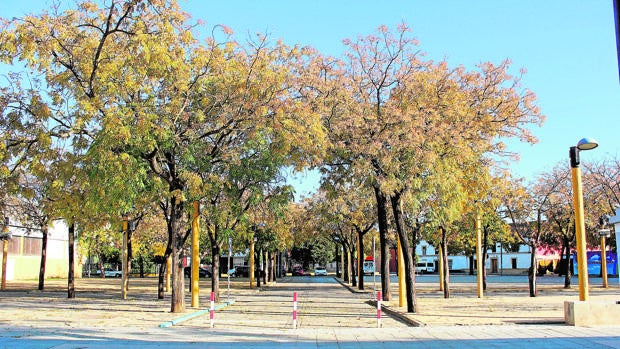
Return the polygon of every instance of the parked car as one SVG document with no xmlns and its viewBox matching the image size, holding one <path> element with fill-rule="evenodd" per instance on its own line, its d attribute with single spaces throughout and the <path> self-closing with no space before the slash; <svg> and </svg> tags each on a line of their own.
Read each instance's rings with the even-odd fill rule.
<svg viewBox="0 0 620 349">
<path fill-rule="evenodd" d="M 120 270 L 114 270 L 110 268 L 105 268 L 104 271 L 104 276 L 107 277 L 122 277 L 122 271 Z M 97 276 L 101 275 L 101 271 L 99 269 L 95 271 L 94 272 L 93 274 Z"/>
<path fill-rule="evenodd" d="M 302 276 L 306 275 L 306 274 L 302 267 L 298 266 L 292 269 L 292 275 L 295 276 Z"/>
<path fill-rule="evenodd" d="M 202 278 L 211 277 L 212 275 L 212 273 L 207 269 L 203 267 L 199 267 L 199 277 Z M 190 277 L 191 275 L 191 267 L 189 266 L 184 268 L 184 273 L 185 277 Z"/>
<path fill-rule="evenodd" d="M 363 262 L 363 274 L 366 275 L 374 275 L 375 273 L 375 262 L 372 260 L 367 260 Z"/>
<path fill-rule="evenodd" d="M 249 266 L 241 265 L 234 267 L 228 271 L 228 275 L 232 277 L 249 277 Z"/>
<path fill-rule="evenodd" d="M 314 272 L 315 276 L 327 276 L 327 272 L 326 268 L 322 266 L 319 266 L 315 268 Z"/>
<path fill-rule="evenodd" d="M 435 265 L 433 261 L 427 260 L 422 260 L 417 263 L 416 262 L 415 272 L 424 274 L 425 273 L 434 273 L 435 271 Z"/>
</svg>

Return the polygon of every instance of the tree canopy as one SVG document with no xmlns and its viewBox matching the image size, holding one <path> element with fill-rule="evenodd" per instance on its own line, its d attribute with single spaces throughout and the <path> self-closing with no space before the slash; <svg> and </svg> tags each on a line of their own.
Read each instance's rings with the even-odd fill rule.
<svg viewBox="0 0 620 349">
<path fill-rule="evenodd" d="M 378 226 L 382 255 L 382 284 L 384 299 L 389 300 L 388 246 L 396 237 L 407 252 L 419 240 L 423 225 L 452 234 L 442 237 L 443 244 L 460 234 L 463 217 L 484 214 L 489 225 L 500 226 L 492 217 L 500 203 L 492 188 L 498 186 L 507 152 L 504 142 L 512 137 L 525 142 L 536 142 L 529 128 L 544 122 L 534 94 L 520 85 L 520 75 L 511 76 L 511 62 L 483 63 L 472 69 L 426 59 L 405 23 L 392 30 L 382 25 L 374 34 L 344 41 L 345 53 L 342 58 L 328 57 L 309 47 L 289 46 L 259 34 L 240 43 L 229 28 L 218 25 L 203 41 L 197 33 L 198 27 L 174 0 L 147 1 L 117 0 L 108 2 L 82 1 L 69 10 L 55 7 L 40 14 L 2 21 L 0 61 L 15 68 L 0 85 L 2 191 L 15 193 L 20 172 L 47 179 L 48 194 L 55 199 L 54 213 L 68 218 L 85 217 L 94 231 L 128 213 L 138 216 L 159 208 L 167 236 L 162 258 L 172 257 L 173 281 L 172 312 L 183 311 L 183 248 L 190 231 L 188 202 L 199 202 L 215 266 L 222 243 L 234 235 L 247 242 L 253 226 L 262 224 L 272 246 L 290 247 L 297 241 L 320 238 L 329 242 L 338 234 L 353 252 L 355 238 L 360 240 L 363 253 L 363 235 Z M 310 167 L 321 168 L 324 188 L 312 205 L 290 205 L 292 190 L 281 173 L 286 169 L 300 170 Z M 408 310 L 415 311 L 413 255 L 406 254 Z M 309 213 L 320 217 L 310 224 L 299 217 Z M 317 258 L 324 262 L 330 257 L 317 250 Z"/>
</svg>

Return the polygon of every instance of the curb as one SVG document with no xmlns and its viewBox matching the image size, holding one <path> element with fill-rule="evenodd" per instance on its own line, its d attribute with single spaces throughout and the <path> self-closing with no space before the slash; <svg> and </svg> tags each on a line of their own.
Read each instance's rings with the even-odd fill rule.
<svg viewBox="0 0 620 349">
<path fill-rule="evenodd" d="M 167 328 L 180 323 L 202 315 L 210 313 L 210 309 L 205 309 L 192 313 L 186 315 L 166 322 L 160 324 L 159 327 L 162 328 Z M 233 301 L 223 303 L 215 307 L 216 311 L 233 304 L 235 303 L 234 299 Z"/>
<path fill-rule="evenodd" d="M 344 287 L 348 289 L 351 293 L 363 294 L 372 293 L 372 290 L 361 290 L 355 289 L 350 286 L 339 278 L 337 277 L 333 277 L 334 279 Z"/>
<path fill-rule="evenodd" d="M 382 311 L 391 316 L 395 319 L 411 327 L 421 327 L 428 326 L 424 323 L 413 319 L 408 316 L 408 315 L 383 304 L 381 305 Z M 370 290 L 357 290 L 348 285 L 338 278 L 334 277 L 335 280 L 339 282 L 342 286 L 346 288 L 352 293 L 361 294 L 367 294 L 373 292 Z M 364 303 L 371 305 L 376 308 L 377 303 L 376 300 L 369 300 Z"/>
<path fill-rule="evenodd" d="M 382 304 L 381 307 L 383 312 L 389 315 L 395 319 L 411 327 L 423 327 L 428 326 L 424 323 L 411 318 L 405 314 L 388 306 Z M 371 305 L 376 308 L 377 304 L 377 300 L 369 300 L 364 303 Z"/>
</svg>

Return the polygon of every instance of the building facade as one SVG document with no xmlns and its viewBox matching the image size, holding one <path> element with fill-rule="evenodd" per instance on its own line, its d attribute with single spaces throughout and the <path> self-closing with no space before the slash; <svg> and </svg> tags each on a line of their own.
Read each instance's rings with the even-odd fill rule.
<svg viewBox="0 0 620 349">
<path fill-rule="evenodd" d="M 42 246 L 42 234 L 40 230 L 25 226 L 24 227 L 19 221 L 8 225 L 11 236 L 9 240 L 6 269 L 6 281 L 17 280 L 38 279 L 40 266 Z M 68 226 L 64 220 L 56 220 L 51 223 L 48 232 L 48 236 L 46 260 L 46 278 L 67 277 L 68 273 Z M 0 263 L 0 272 L 3 266 Z"/>
</svg>

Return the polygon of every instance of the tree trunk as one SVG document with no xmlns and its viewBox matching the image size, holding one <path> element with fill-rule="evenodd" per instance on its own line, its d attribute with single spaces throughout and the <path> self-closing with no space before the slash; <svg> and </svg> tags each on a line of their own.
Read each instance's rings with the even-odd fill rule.
<svg viewBox="0 0 620 349">
<path fill-rule="evenodd" d="M 261 288 L 261 276 L 262 260 L 261 262 L 262 256 L 262 251 L 261 253 L 259 249 L 258 256 L 259 256 L 258 265 L 255 272 L 255 276 L 257 281 L 257 287 Z"/>
<path fill-rule="evenodd" d="M 171 204 L 170 226 L 172 239 L 172 261 L 171 265 L 172 279 L 171 313 L 177 313 L 185 311 L 185 300 L 183 255 L 184 256 L 182 232 L 181 225 L 183 213 L 183 202 L 175 198 L 172 197 Z"/>
<path fill-rule="evenodd" d="M 351 273 L 352 285 L 353 287 L 357 287 L 357 267 L 356 269 L 357 262 L 355 256 L 355 247 L 354 249 L 355 244 L 353 242 L 350 247 L 351 247 L 350 253 L 349 254 L 351 258 L 351 263 L 350 261 L 351 269 Z"/>
<path fill-rule="evenodd" d="M 132 232 L 129 228 L 127 232 L 127 267 L 126 276 L 127 278 L 125 282 L 126 291 L 130 290 L 129 289 L 129 279 L 132 268 L 133 249 L 132 248 Z"/>
<path fill-rule="evenodd" d="M 167 257 L 164 257 L 161 263 L 160 264 L 159 272 L 158 285 L 158 299 L 164 299 L 165 295 L 165 279 L 167 263 Z"/>
<path fill-rule="evenodd" d="M 571 287 L 572 268 L 570 267 L 571 265 L 570 241 L 568 237 L 569 236 L 563 236 L 563 238 L 562 238 L 565 251 L 565 261 L 566 259 L 565 268 L 564 288 L 567 289 Z"/>
<path fill-rule="evenodd" d="M 172 252 L 172 239 L 169 231 L 169 236 L 168 243 L 165 250 L 162 262 L 161 262 L 159 278 L 158 283 L 158 299 L 164 299 L 167 286 L 166 285 L 167 279 L 166 281 L 168 270 L 168 262 L 170 255 Z"/>
<path fill-rule="evenodd" d="M 339 251 L 340 250 L 339 245 L 336 241 L 335 243 L 335 249 L 336 249 L 335 253 L 336 271 L 336 276 L 339 277 L 341 276 L 339 265 L 340 256 Z"/>
<path fill-rule="evenodd" d="M 98 262 L 99 276 L 101 278 L 105 278 L 104 269 L 105 271 L 104 264 L 103 260 L 100 253 L 98 256 L 99 260 Z"/>
<path fill-rule="evenodd" d="M 68 241 L 69 264 L 68 277 L 68 298 L 70 299 L 75 298 L 75 285 L 74 262 L 74 253 L 75 231 L 75 223 L 73 219 L 68 229 Z"/>
<path fill-rule="evenodd" d="M 212 278 L 211 291 L 214 293 L 215 301 L 219 303 L 220 273 L 220 246 L 212 240 L 211 246 L 212 244 Z"/>
<path fill-rule="evenodd" d="M 266 261 L 265 266 L 266 264 L 266 278 L 267 282 L 271 283 L 272 281 L 272 263 L 271 258 L 272 260 L 272 254 L 270 251 L 266 251 L 265 253 Z"/>
<path fill-rule="evenodd" d="M 139 262 L 140 278 L 144 278 L 144 259 L 143 257 L 139 257 Z"/>
<path fill-rule="evenodd" d="M 415 268 L 410 253 L 410 244 L 408 236 L 404 228 L 404 222 L 402 213 L 401 198 L 400 193 L 395 193 L 391 198 L 394 220 L 396 224 L 398 235 L 403 253 L 402 252 L 405 269 L 406 297 L 407 303 L 407 312 L 413 313 L 416 312 L 415 276 Z"/>
<path fill-rule="evenodd" d="M 530 261 L 531 265 L 528 271 L 528 275 L 529 287 L 530 297 L 537 297 L 536 280 L 537 265 L 536 260 L 536 248 L 533 244 L 529 246 L 531 247 L 530 257 Z"/>
<path fill-rule="evenodd" d="M 380 255 L 381 263 L 380 267 L 382 296 L 383 301 L 391 301 L 390 278 L 389 262 L 390 260 L 390 253 L 387 239 L 389 234 L 388 230 L 387 209 L 387 198 L 376 185 L 374 188 L 377 205 L 377 215 L 380 239 Z"/>
<path fill-rule="evenodd" d="M 276 282 L 276 278 L 278 277 L 278 272 L 277 274 L 278 268 L 278 253 L 279 252 L 275 251 L 271 253 L 271 282 Z"/>
<path fill-rule="evenodd" d="M 474 275 L 475 264 L 474 255 L 470 255 L 469 258 L 469 275 Z"/>
<path fill-rule="evenodd" d="M 42 246 L 40 264 L 39 277 L 38 290 L 44 290 L 46 263 L 47 246 L 48 240 L 48 228 L 47 224 L 44 224 L 41 229 L 42 231 Z"/>
<path fill-rule="evenodd" d="M 263 253 L 263 257 L 262 255 L 263 260 L 262 267 L 263 265 L 261 276 L 263 278 L 263 282 L 264 286 L 267 286 L 267 279 L 266 275 L 268 271 L 268 252 L 265 250 Z"/>
<path fill-rule="evenodd" d="M 349 283 L 350 281 L 350 276 L 349 269 L 350 271 L 349 264 L 349 250 L 345 243 L 343 247 L 343 258 L 344 266 L 343 264 L 344 279 L 343 277 L 344 282 Z"/>
<path fill-rule="evenodd" d="M 444 272 L 443 273 L 444 276 L 443 285 L 444 298 L 450 298 L 449 277 L 450 279 L 449 270 L 448 250 L 447 247 L 447 235 L 445 230 L 442 226 L 440 229 L 441 233 L 441 241 L 440 243 L 442 248 L 443 256 L 442 254 Z"/>
<path fill-rule="evenodd" d="M 361 230 L 357 228 L 358 247 L 359 245 L 358 251 L 358 276 L 359 274 L 358 289 L 360 290 L 364 290 L 364 273 L 363 269 L 364 255 L 364 243 L 363 238 L 365 233 Z M 359 267 L 360 263 L 363 267 Z"/>
</svg>

